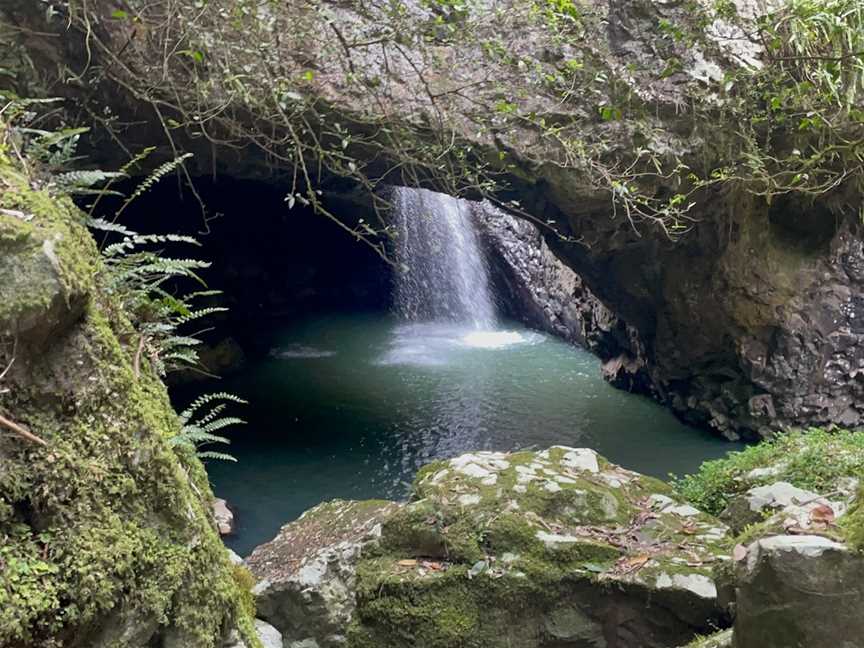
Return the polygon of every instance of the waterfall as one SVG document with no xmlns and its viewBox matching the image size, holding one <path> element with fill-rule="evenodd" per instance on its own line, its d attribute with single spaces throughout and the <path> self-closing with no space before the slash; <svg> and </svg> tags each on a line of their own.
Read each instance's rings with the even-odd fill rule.
<svg viewBox="0 0 864 648">
<path fill-rule="evenodd" d="M 465 325 L 478 330 L 495 329 L 496 316 L 485 259 L 480 247 L 471 209 L 468 203 L 447 195 L 426 190 L 397 187 L 393 193 L 398 231 L 395 256 L 402 270 L 397 273 L 395 289 L 395 305 L 398 316 L 410 322 L 424 322 L 437 321 Z"/>
</svg>

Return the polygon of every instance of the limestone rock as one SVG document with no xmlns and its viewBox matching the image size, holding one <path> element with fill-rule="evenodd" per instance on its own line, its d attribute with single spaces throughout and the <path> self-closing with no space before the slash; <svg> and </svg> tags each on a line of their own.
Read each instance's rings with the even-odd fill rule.
<svg viewBox="0 0 864 648">
<path fill-rule="evenodd" d="M 736 564 L 737 608 L 734 628 L 735 648 L 855 648 L 864 634 L 864 557 L 842 544 L 820 536 L 795 536 L 781 535 L 761 539 L 748 546 L 746 557 Z"/>
<path fill-rule="evenodd" d="M 335 502 L 319 506 L 285 527 L 274 541 L 257 549 L 246 563 L 261 581 L 256 589 L 259 613 L 283 632 L 287 642 L 306 641 L 323 648 L 349 643 L 360 648 L 415 647 L 462 645 L 519 648 L 568 645 L 669 648 L 725 622 L 711 570 L 728 559 L 727 527 L 675 498 L 666 484 L 612 464 L 589 449 L 557 446 L 541 452 L 476 452 L 426 466 L 415 479 L 413 500 L 405 504 Z"/>
</svg>

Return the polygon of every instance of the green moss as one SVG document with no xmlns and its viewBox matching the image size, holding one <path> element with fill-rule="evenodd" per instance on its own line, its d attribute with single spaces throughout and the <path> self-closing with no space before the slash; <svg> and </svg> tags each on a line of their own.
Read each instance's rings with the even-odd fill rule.
<svg viewBox="0 0 864 648">
<path fill-rule="evenodd" d="M 847 515 L 842 519 L 841 528 L 849 544 L 858 551 L 864 551 L 864 487 L 859 487 L 859 490 L 851 508 Z"/>
<path fill-rule="evenodd" d="M 778 435 L 775 439 L 752 446 L 740 452 L 730 453 L 726 458 L 703 463 L 696 474 L 675 479 L 674 487 L 679 494 L 703 510 L 716 515 L 723 511 L 731 498 L 761 484 L 786 481 L 798 487 L 821 492 L 833 491 L 838 479 L 864 474 L 864 431 L 810 429 Z M 748 473 L 757 468 L 775 468 L 772 474 L 752 479 L 747 477 Z"/>
<path fill-rule="evenodd" d="M 0 161 L 0 178 L 9 189 L 0 194 L 0 206 L 24 213 L 27 220 L 0 214 L 0 333 L 33 315 L 60 313 L 50 339 L 37 348 L 19 344 L 16 371 L 10 375 L 9 392 L 0 396 L 0 411 L 30 428 L 48 443 L 46 448 L 26 443 L 11 434 L 0 434 L 0 614 L 0 645 L 48 648 L 63 645 L 70 636 L 81 645 L 126 647 L 130 640 L 122 634 L 138 627 L 195 647 L 219 646 L 224 629 L 236 624 L 254 647 L 250 581 L 232 567 L 209 514 L 212 496 L 204 469 L 191 451 L 173 449 L 167 440 L 180 429 L 163 384 L 145 365 L 137 377 L 131 368 L 134 351 L 122 343 L 135 333 L 119 307 L 98 288 L 99 254 L 70 201 L 31 189 L 19 172 Z M 19 296 L 18 281 L 34 291 Z M 79 310 L 68 307 L 75 300 Z"/>
<path fill-rule="evenodd" d="M 377 559 L 363 564 L 358 572 L 358 609 L 348 635 L 351 648 L 377 648 L 396 645 L 448 648 L 455 646 L 470 648 L 488 648 L 509 646 L 514 634 L 530 631 L 531 623 L 518 624 L 518 618 L 535 618 L 561 594 L 559 573 L 550 578 L 526 577 L 516 572 L 500 574 L 488 572 L 469 578 L 467 566 L 452 567 L 443 573 L 422 577 L 398 571 L 387 560 Z M 501 627 L 509 628 L 507 635 L 502 635 Z"/>
</svg>

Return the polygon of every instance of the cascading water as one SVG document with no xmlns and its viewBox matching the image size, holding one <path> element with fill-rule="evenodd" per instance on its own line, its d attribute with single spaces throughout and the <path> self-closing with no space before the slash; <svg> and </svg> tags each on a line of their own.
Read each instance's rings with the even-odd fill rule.
<svg viewBox="0 0 864 648">
<path fill-rule="evenodd" d="M 470 203 L 450 196 L 426 190 L 399 187 L 392 190 L 398 233 L 395 256 L 401 267 L 395 278 L 395 312 L 404 323 L 396 328 L 390 349 L 382 361 L 386 364 L 445 365 L 460 361 L 460 349 L 471 348 L 497 349 L 531 340 L 518 332 L 499 328 L 488 272 Z"/>
<path fill-rule="evenodd" d="M 396 274 L 395 303 L 397 312 L 402 319 L 412 322 L 443 321 L 470 325 L 477 330 L 489 330 L 495 327 L 496 317 L 485 260 L 481 251 L 470 208 L 466 202 L 447 195 L 426 190 L 399 187 L 394 189 L 394 200 L 398 224 L 396 256 L 402 270 Z"/>
</svg>

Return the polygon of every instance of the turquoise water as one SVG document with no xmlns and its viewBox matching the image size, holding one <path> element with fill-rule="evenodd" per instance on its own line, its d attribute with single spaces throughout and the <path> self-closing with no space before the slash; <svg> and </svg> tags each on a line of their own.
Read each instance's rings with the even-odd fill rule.
<svg viewBox="0 0 864 648">
<path fill-rule="evenodd" d="M 733 446 L 705 432 L 687 427 L 650 400 L 614 389 L 601 379 L 599 361 L 589 353 L 546 335 L 505 323 L 496 331 L 479 332 L 447 324 L 402 325 L 383 315 L 345 315 L 310 319 L 272 334 L 270 356 L 251 363 L 237 375 L 208 387 L 233 391 L 251 402 L 241 413 L 249 424 L 233 430 L 230 451 L 239 463 L 209 462 L 208 469 L 216 495 L 228 499 L 236 514 L 237 531 L 226 543 L 243 556 L 275 535 L 280 526 L 323 500 L 338 498 L 403 498 L 417 469 L 430 461 L 478 449 L 508 450 L 555 445 L 588 446 L 626 467 L 660 477 L 694 470 L 703 460 L 723 455 Z"/>
</svg>

